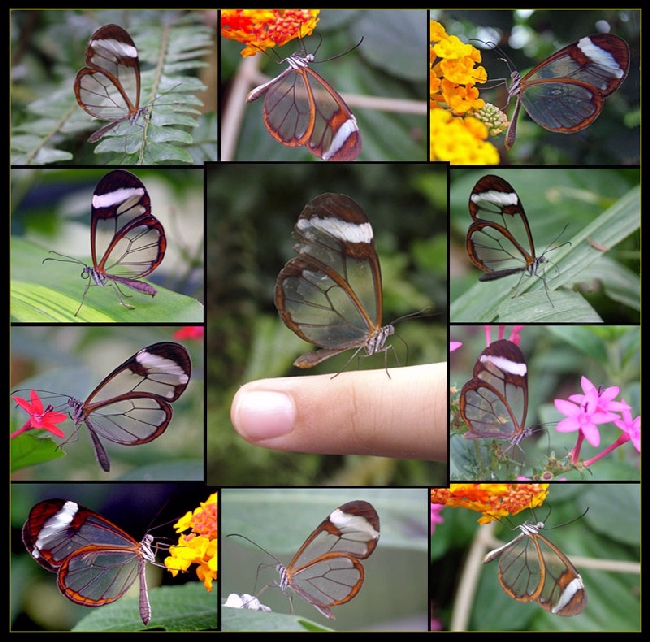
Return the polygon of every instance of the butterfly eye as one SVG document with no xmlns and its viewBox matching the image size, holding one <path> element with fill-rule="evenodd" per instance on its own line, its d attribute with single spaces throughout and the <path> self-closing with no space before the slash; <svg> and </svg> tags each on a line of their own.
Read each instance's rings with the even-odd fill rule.
<svg viewBox="0 0 650 642">
<path fill-rule="evenodd" d="M 92 134 L 87 141 L 95 142 L 117 125 L 126 121 L 133 123 L 141 115 L 146 112 L 146 108 L 140 108 L 140 76 L 138 52 L 130 35 L 121 26 L 110 24 L 100 28 L 91 36 L 86 51 L 86 66 L 77 73 L 74 86 L 75 96 L 79 106 L 92 116 L 101 120 L 110 122 Z"/>
<path fill-rule="evenodd" d="M 516 123 L 521 105 L 532 119 L 547 130 L 560 133 L 575 133 L 587 127 L 601 114 L 605 98 L 619 88 L 629 71 L 629 47 L 623 39 L 613 34 L 596 34 L 584 37 L 560 50 L 537 65 L 522 78 L 515 69 L 512 73 L 512 82 L 508 92 L 508 100 L 515 98 L 516 104 L 509 128 L 506 133 L 505 146 L 509 149 L 513 146 L 516 138 Z"/>
<path fill-rule="evenodd" d="M 139 608 L 142 621 L 146 626 L 151 618 L 151 608 L 149 603 L 145 573 L 146 562 L 156 564 L 155 555 L 152 549 L 153 537 L 147 533 L 139 543 L 123 530 L 99 514 L 72 501 L 60 499 L 47 499 L 35 505 L 31 510 L 22 530 L 23 543 L 33 559 L 46 569 L 57 574 L 57 584 L 62 594 L 71 601 L 87 607 L 100 607 L 115 601 L 124 595 L 137 578 L 140 583 Z"/>
<path fill-rule="evenodd" d="M 266 129 L 276 141 L 288 147 L 304 147 L 313 155 L 323 160 L 336 161 L 354 161 L 361 151 L 361 136 L 354 116 L 344 101 L 334 88 L 309 66 L 314 60 L 314 55 L 297 53 L 283 60 L 290 66 L 275 78 L 253 89 L 247 97 L 247 103 L 264 96 L 263 114 Z"/>
<path fill-rule="evenodd" d="M 298 256 L 287 263 L 278 276 L 275 292 L 275 305 L 285 325 L 303 339 L 317 345 L 321 349 L 301 356 L 294 363 L 297 367 L 308 368 L 349 349 L 363 350 L 369 355 L 387 350 L 386 338 L 395 332 L 392 325 L 382 326 L 382 294 L 380 266 L 374 243 L 373 230 L 364 211 L 349 197 L 339 194 L 323 194 L 310 202 L 304 209 L 295 227 L 294 235 L 298 241 L 295 246 Z"/>
</svg>

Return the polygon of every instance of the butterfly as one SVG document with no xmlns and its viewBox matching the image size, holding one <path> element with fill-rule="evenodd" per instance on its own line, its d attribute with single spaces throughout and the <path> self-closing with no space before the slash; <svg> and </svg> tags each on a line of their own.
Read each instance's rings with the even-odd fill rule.
<svg viewBox="0 0 650 642">
<path fill-rule="evenodd" d="M 110 459 L 99 437 L 121 445 L 134 446 L 150 442 L 158 437 L 166 430 L 173 416 L 172 403 L 178 399 L 186 389 L 191 377 L 191 362 L 188 352 L 182 345 L 172 342 L 158 342 L 140 350 L 105 377 L 83 402 L 71 396 L 67 401 L 75 427 L 82 423 L 88 428 L 97 461 L 105 472 L 110 472 Z"/>
<path fill-rule="evenodd" d="M 518 527 L 521 533 L 508 543 L 488 553 L 482 563 L 488 563 L 499 557 L 498 575 L 501 586 L 507 595 L 520 602 L 536 602 L 545 610 L 557 615 L 571 616 L 580 614 L 586 606 L 587 596 L 583 581 L 578 571 L 562 551 L 539 532 L 544 526 L 543 522 L 526 522 Z"/>
<path fill-rule="evenodd" d="M 153 297 L 158 292 L 155 288 L 139 279 L 152 273 L 161 263 L 165 254 L 167 243 L 163 226 L 151 212 L 151 201 L 145 186 L 140 179 L 126 170 L 118 169 L 108 173 L 97 184 L 91 201 L 91 249 L 92 267 L 72 257 L 61 259 L 46 258 L 45 260 L 64 260 L 84 265 L 81 276 L 88 280 L 82 295 L 82 300 L 74 316 L 79 314 L 90 286 L 113 286 L 122 305 L 130 310 L 135 308 L 125 302 L 119 286 L 124 286 Z"/>
<path fill-rule="evenodd" d="M 548 261 L 545 255 L 548 250 L 537 257 L 529 223 L 518 195 L 512 186 L 506 180 L 494 175 L 485 175 L 475 185 L 469 197 L 469 212 L 473 220 L 467 232 L 466 246 L 469 257 L 473 263 L 486 273 L 479 278 L 480 282 L 491 281 L 515 274 L 521 274 L 519 283 L 524 276 L 538 276 L 542 279 L 549 302 L 554 307 L 548 292 L 545 271 L 540 274 L 540 266 Z"/>
<path fill-rule="evenodd" d="M 613 34 L 596 34 L 584 37 L 558 51 L 537 65 L 522 78 L 516 70 L 511 71 L 512 83 L 508 90 L 508 100 L 516 98 L 515 110 L 506 134 L 505 145 L 508 150 L 513 146 L 516 136 L 516 124 L 521 104 L 533 120 L 547 130 L 562 133 L 574 133 L 587 127 L 599 116 L 604 104 L 604 99 L 619 88 L 629 71 L 629 47 L 623 39 Z"/>
<path fill-rule="evenodd" d="M 140 88 L 141 82 L 138 53 L 135 45 L 128 32 L 118 25 L 110 24 L 102 27 L 93 33 L 88 43 L 86 51 L 86 66 L 77 73 L 74 86 L 75 97 L 80 107 L 93 117 L 110 122 L 95 132 L 88 138 L 88 142 L 95 142 L 120 123 L 127 121 L 134 123 L 138 117 L 147 111 L 146 107 L 140 108 Z"/>
<path fill-rule="evenodd" d="M 303 210 L 295 226 L 294 235 L 298 241 L 294 248 L 299 255 L 288 262 L 279 274 L 275 290 L 275 305 L 284 324 L 303 339 L 318 346 L 319 350 L 302 355 L 293 364 L 299 368 L 310 368 L 331 357 L 350 349 L 363 350 L 369 355 L 389 350 L 385 343 L 388 336 L 394 334 L 394 327 L 390 325 L 382 326 L 382 294 L 381 271 L 375 247 L 372 227 L 366 215 L 356 202 L 344 195 L 327 193 L 314 198 Z"/>
<path fill-rule="evenodd" d="M 523 353 L 515 343 L 508 340 L 502 339 L 492 343 L 482 351 L 474 366 L 472 377 L 461 389 L 459 403 L 460 413 L 469 430 L 462 435 L 468 439 L 489 438 L 510 440 L 512 445 L 518 445 L 523 438 L 529 435 L 531 431 L 525 428 L 528 403 L 527 367 Z"/>
<path fill-rule="evenodd" d="M 266 128 L 275 140 L 288 147 L 304 147 L 316 157 L 330 161 L 354 161 L 361 151 L 361 135 L 355 118 L 345 102 L 332 86 L 309 66 L 314 60 L 314 54 L 295 53 L 283 60 L 290 66 L 275 78 L 253 89 L 247 97 L 248 104 L 264 95 L 263 117 Z"/>
<path fill-rule="evenodd" d="M 22 530 L 23 543 L 34 560 L 49 571 L 57 573 L 57 584 L 63 595 L 73 602 L 89 607 L 100 607 L 115 601 L 124 595 L 138 577 L 140 582 L 139 609 L 142 621 L 146 626 L 151 618 L 151 608 L 149 604 L 145 573 L 146 562 L 162 566 L 155 561 L 155 554 L 152 549 L 153 537 L 147 533 L 139 543 L 123 530 L 97 513 L 70 500 L 54 498 L 42 501 L 32 507 Z"/>
<path fill-rule="evenodd" d="M 360 561 L 368 558 L 376 548 L 380 534 L 379 517 L 371 504 L 361 499 L 341 505 L 325 518 L 304 542 L 287 566 L 278 561 L 276 569 L 280 575 L 279 581 L 262 589 L 257 597 L 270 586 L 277 586 L 286 594 L 287 588 L 313 606 L 328 619 L 335 619 L 330 608 L 349 602 L 359 593 L 364 581 L 364 568 Z"/>
</svg>

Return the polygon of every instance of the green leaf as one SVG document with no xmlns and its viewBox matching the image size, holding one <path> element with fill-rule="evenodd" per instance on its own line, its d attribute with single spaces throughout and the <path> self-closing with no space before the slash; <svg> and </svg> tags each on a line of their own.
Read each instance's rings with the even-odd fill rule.
<svg viewBox="0 0 650 642">
<path fill-rule="evenodd" d="M 10 445 L 11 473 L 15 472 L 22 469 L 59 458 L 64 456 L 65 454 L 51 438 L 39 438 L 32 434 L 23 434 L 11 439 Z M 46 431 L 37 431 L 37 433 L 44 434 Z"/>
<path fill-rule="evenodd" d="M 144 626 L 139 615 L 138 597 L 124 597 L 103 607 L 90 610 L 89 615 L 81 620 L 72 630 L 77 631 L 122 631 L 159 630 L 180 632 L 216 630 L 218 607 L 217 596 L 218 592 L 215 586 L 210 594 L 200 582 L 191 582 L 183 586 L 168 586 L 151 589 L 149 593 L 152 616 L 148 626 Z"/>
<path fill-rule="evenodd" d="M 278 613 L 226 607 L 222 604 L 221 615 L 222 631 L 298 631 L 302 632 L 309 631 L 331 631 L 331 629 L 307 619 L 302 616 Z"/>
<path fill-rule="evenodd" d="M 11 299 L 11 317 L 13 321 L 28 322 L 120 322 L 133 323 L 152 322 L 203 323 L 204 307 L 194 299 L 157 286 L 158 292 L 154 298 L 134 291 L 131 297 L 129 288 L 122 288 L 129 297 L 125 300 L 136 309 L 128 309 L 120 304 L 113 287 L 90 287 L 79 314 L 74 316 L 79 306 L 84 289 L 89 282 L 80 279 L 80 268 L 61 261 L 49 261 L 43 265 L 42 260 L 48 256 L 47 251 L 37 244 L 18 238 L 13 238 L 11 255 L 12 277 L 10 285 Z"/>
</svg>

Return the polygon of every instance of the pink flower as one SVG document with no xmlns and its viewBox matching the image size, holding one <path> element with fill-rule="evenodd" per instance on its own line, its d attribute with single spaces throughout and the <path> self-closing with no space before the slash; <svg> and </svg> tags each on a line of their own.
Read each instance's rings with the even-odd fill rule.
<svg viewBox="0 0 650 642">
<path fill-rule="evenodd" d="M 593 401 L 595 404 L 595 411 L 602 412 L 621 412 L 627 407 L 627 403 L 613 401 L 618 394 L 620 390 L 618 386 L 612 386 L 604 389 L 596 388 L 592 382 L 583 376 L 581 379 L 581 386 L 585 394 L 575 394 L 570 396 L 568 400 L 581 404 L 588 401 Z"/>
<path fill-rule="evenodd" d="M 629 405 L 625 404 L 626 408 L 622 410 L 622 419 L 618 419 L 614 420 L 615 425 L 623 431 L 629 438 L 638 452 L 640 452 L 640 422 L 641 420 L 640 415 L 633 419 L 631 412 L 632 409 Z"/>
<path fill-rule="evenodd" d="M 521 341 L 520 332 L 524 325 L 515 325 L 512 329 L 511 335 L 509 340 L 519 346 Z M 487 346 L 491 345 L 491 326 L 485 325 L 484 327 L 486 335 L 486 344 Z M 498 326 L 498 340 L 504 339 L 505 326 Z"/>
<path fill-rule="evenodd" d="M 462 342 L 457 342 L 451 341 L 450 344 L 450 349 L 449 347 L 450 352 L 452 352 L 459 348 L 461 345 L 462 347 Z"/>
<path fill-rule="evenodd" d="M 31 429 L 43 429 L 60 438 L 65 437 L 65 433 L 55 426 L 68 419 L 68 414 L 53 411 L 51 406 L 44 408 L 43 404 L 37 392 L 33 388 L 30 392 L 31 403 L 17 396 L 13 396 L 14 401 L 30 415 L 30 419 L 19 429 L 10 434 L 12 438 Z"/>
<path fill-rule="evenodd" d="M 440 524 L 444 522 L 444 519 L 441 512 L 444 507 L 442 504 L 430 503 L 430 516 L 431 534 L 433 535 L 434 530 L 436 524 Z"/>
<path fill-rule="evenodd" d="M 585 395 L 577 394 L 569 396 L 570 401 L 563 399 L 554 399 L 555 406 L 558 411 L 567 417 L 559 422 L 556 427 L 557 432 L 565 432 L 580 431 L 584 437 L 592 446 L 597 447 L 600 443 L 600 436 L 597 426 L 603 424 L 611 422 L 619 418 L 612 410 L 616 406 L 620 406 L 620 402 L 611 402 L 611 393 L 615 388 L 614 397 L 618 392 L 618 388 L 614 387 L 606 389 L 607 394 L 602 400 L 597 389 L 584 375 L 580 381 Z"/>
</svg>

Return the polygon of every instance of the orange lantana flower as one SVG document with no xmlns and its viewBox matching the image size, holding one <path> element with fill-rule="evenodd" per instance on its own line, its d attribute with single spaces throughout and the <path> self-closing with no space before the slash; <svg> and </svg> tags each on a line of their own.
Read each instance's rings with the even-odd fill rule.
<svg viewBox="0 0 650 642">
<path fill-rule="evenodd" d="M 223 37 L 236 40 L 247 45 L 241 53 L 245 57 L 253 55 L 270 47 L 281 46 L 296 38 L 302 38 L 311 35 L 319 19 L 320 10 L 301 10 L 297 9 L 277 10 L 243 10 L 222 10 L 221 19 L 221 33 Z"/>
</svg>

